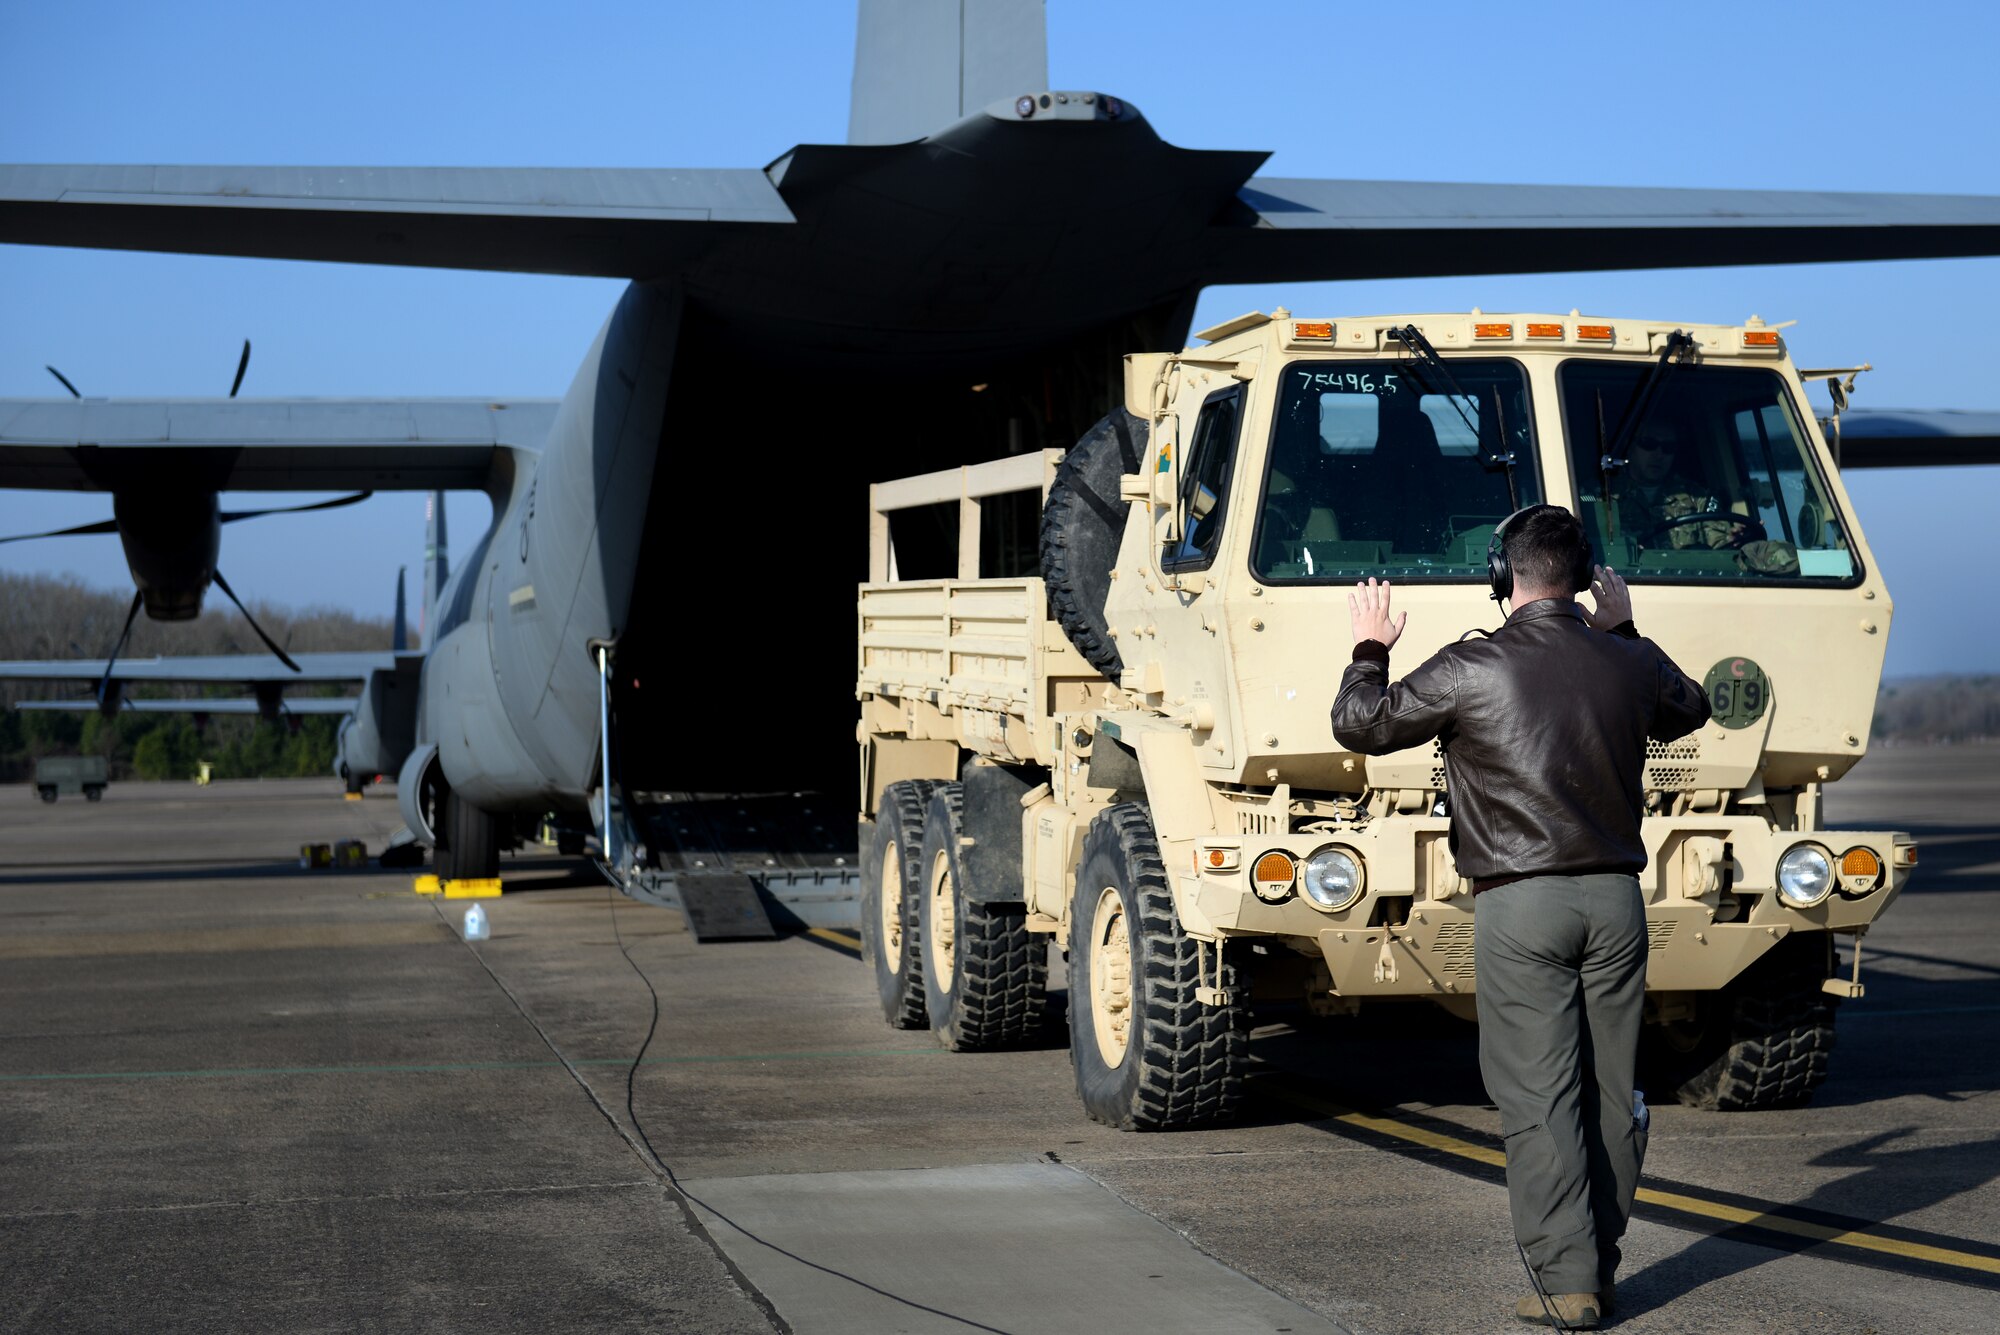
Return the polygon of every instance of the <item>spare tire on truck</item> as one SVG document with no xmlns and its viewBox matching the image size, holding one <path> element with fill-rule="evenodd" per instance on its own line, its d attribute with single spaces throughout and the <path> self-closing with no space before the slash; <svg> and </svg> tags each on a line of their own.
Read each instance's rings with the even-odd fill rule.
<svg viewBox="0 0 2000 1335">
<path fill-rule="evenodd" d="M 1127 504 L 1119 499 L 1120 478 L 1140 471 L 1149 433 L 1146 421 L 1119 407 L 1098 422 L 1068 451 L 1053 480 L 1044 505 L 1039 536 L 1040 564 L 1051 612 L 1079 653 L 1096 669 L 1116 681 L 1122 666 L 1116 643 L 1110 636 L 1104 607 L 1125 524 Z"/>
</svg>

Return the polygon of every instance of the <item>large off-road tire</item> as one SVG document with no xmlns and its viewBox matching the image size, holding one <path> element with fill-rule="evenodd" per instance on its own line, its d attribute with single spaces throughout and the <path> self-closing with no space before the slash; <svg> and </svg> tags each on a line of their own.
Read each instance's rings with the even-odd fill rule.
<svg viewBox="0 0 2000 1335">
<path fill-rule="evenodd" d="M 1084 838 L 1072 906 L 1069 981 L 1072 1061 L 1080 1098 L 1091 1118 L 1124 1130 L 1167 1130 L 1228 1121 L 1238 1112 L 1248 1055 L 1247 1012 L 1242 1001 L 1218 1007 L 1195 999 L 1200 985 L 1198 943 L 1185 934 L 1175 916 L 1171 891 L 1150 818 L 1144 806 L 1129 803 L 1110 806 L 1095 818 Z M 1241 997 L 1234 968 L 1223 963 L 1220 985 Z"/>
<path fill-rule="evenodd" d="M 1670 1090 L 1683 1104 L 1704 1109 L 1730 1111 L 1796 1107 L 1805 1104 L 1825 1078 L 1834 1041 L 1835 1000 L 1821 988 L 1832 969 L 1832 938 L 1826 933 L 1795 933 L 1786 938 L 1719 993 L 1699 1000 L 1695 1021 L 1647 1031 L 1646 1056 L 1652 1083 Z"/>
<path fill-rule="evenodd" d="M 500 827 L 496 817 L 453 792 L 448 792 L 444 799 L 443 819 L 436 854 L 437 873 L 441 879 L 493 879 L 499 877 Z"/>
<path fill-rule="evenodd" d="M 883 791 L 873 841 L 864 866 L 861 905 L 861 935 L 864 957 L 872 966 L 886 1021 L 897 1029 L 919 1029 L 927 1024 L 920 958 L 914 939 L 915 912 L 920 895 L 923 832 L 927 807 L 935 781 L 910 780 L 889 784 Z"/>
<path fill-rule="evenodd" d="M 1120 656 L 1105 615 L 1105 601 L 1126 522 L 1127 504 L 1119 499 L 1120 477 L 1139 472 L 1147 446 L 1148 425 L 1121 406 L 1094 425 L 1065 455 L 1044 502 L 1039 538 L 1040 562 L 1050 610 L 1080 654 L 1096 669 L 1116 681 L 1121 669 Z"/>
<path fill-rule="evenodd" d="M 1046 1005 L 1048 938 L 1028 931 L 1025 903 L 980 903 L 961 851 L 963 786 L 945 782 L 932 793 L 925 822 L 921 863 L 922 924 L 919 930 L 924 1001 L 931 1029 L 942 1046 L 951 1051 L 986 1051 L 1019 1044 L 1038 1034 Z"/>
</svg>

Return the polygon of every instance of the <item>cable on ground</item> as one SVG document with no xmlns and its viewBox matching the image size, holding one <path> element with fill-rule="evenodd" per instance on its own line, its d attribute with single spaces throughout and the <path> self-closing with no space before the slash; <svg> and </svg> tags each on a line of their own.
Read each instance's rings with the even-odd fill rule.
<svg viewBox="0 0 2000 1335">
<path fill-rule="evenodd" d="M 802 1256 L 747 1229 L 714 1206 L 689 1192 L 655 1149 L 636 1111 L 636 1075 L 659 1028 L 660 1002 L 656 988 L 631 953 L 618 924 L 616 883 L 609 868 L 598 865 L 607 878 L 608 903 L 618 949 L 649 993 L 652 1010 L 647 1033 L 626 1072 L 626 1110 L 632 1130 L 626 1128 L 515 993 L 470 942 L 461 941 L 626 1145 L 676 1199 L 691 1230 L 709 1242 L 727 1269 L 783 1335 L 791 1335 L 791 1327 L 716 1242 L 693 1208 L 698 1206 L 752 1242 L 812 1270 L 849 1283 L 892 1302 L 992 1335 L 1010 1335 L 1002 1329 L 898 1295 L 854 1276 Z M 431 907 L 448 928 L 452 926 L 434 900 Z"/>
</svg>

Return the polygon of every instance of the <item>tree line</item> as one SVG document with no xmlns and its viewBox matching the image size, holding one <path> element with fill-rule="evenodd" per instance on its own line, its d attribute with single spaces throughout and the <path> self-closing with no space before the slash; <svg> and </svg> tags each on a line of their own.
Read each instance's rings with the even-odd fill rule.
<svg viewBox="0 0 2000 1335">
<path fill-rule="evenodd" d="M 2000 675 L 1983 674 L 1902 679 L 1884 684 L 1878 694 L 1873 726 L 1874 740 L 1888 744 L 1959 743 L 2000 740 Z"/>
<path fill-rule="evenodd" d="M 187 779 L 204 760 L 218 779 L 330 775 L 339 717 L 319 716 L 266 722 L 255 716 L 210 716 L 200 722 L 186 714 L 19 713 L 12 706 L 21 699 L 88 699 L 94 683 L 0 681 L 0 782 L 25 782 L 36 760 L 45 755 L 94 754 L 107 756 L 113 778 Z M 0 572 L 0 660 L 104 659 L 116 642 L 130 606 L 130 592 L 93 589 L 73 577 Z M 325 607 L 294 610 L 258 602 L 251 608 L 258 621 L 287 652 L 385 651 L 391 646 L 391 623 Z M 211 606 L 192 622 L 161 623 L 139 616 L 122 656 L 130 658 L 226 654 L 269 655 L 240 613 Z M 244 697 L 241 686 L 127 685 L 129 698 Z M 292 688 L 287 695 L 343 695 L 353 687 Z"/>
</svg>

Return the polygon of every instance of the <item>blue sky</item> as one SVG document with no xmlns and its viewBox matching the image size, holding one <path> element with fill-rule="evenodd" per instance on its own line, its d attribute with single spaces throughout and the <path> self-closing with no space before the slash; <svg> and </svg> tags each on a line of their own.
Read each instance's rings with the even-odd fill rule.
<svg viewBox="0 0 2000 1335">
<path fill-rule="evenodd" d="M 1995 10 L 1979 5 L 1341 5 L 1051 1 L 1048 20 L 1051 86 L 1109 91 L 1136 103 L 1167 140 L 1191 147 L 1270 149 L 1266 173 L 1295 176 L 2000 193 L 1989 60 L 2000 36 Z M 763 166 L 794 143 L 845 139 L 855 8 L 844 0 L 629 4 L 353 3 L 315 6 L 132 2 L 0 5 L 0 161 L 492 165 Z M 60 394 L 41 366 L 55 363 L 89 395 L 224 393 L 243 337 L 256 341 L 246 395 L 559 395 L 620 288 L 611 281 L 0 247 L 0 397 Z M 1873 362 L 1859 404 L 2000 409 L 2000 259 L 1295 285 L 1209 290 L 1196 323 L 1274 304 L 1325 314 L 1485 307 L 1708 321 L 1799 320 L 1787 338 L 1801 363 Z M 1992 579 L 2000 468 L 1855 473 L 1847 481 L 1897 603 L 1890 672 L 2000 671 Z M 389 612 L 396 566 L 420 559 L 421 498 L 384 495 L 351 510 L 233 526 L 221 562 L 246 597 Z M 115 538 L 77 538 L 0 548 L 6 568 L 74 571 L 96 584 L 130 587 Z M 0 533 L 106 517 L 108 497 L 0 492 Z M 461 552 L 486 518 L 483 498 L 454 499 L 450 515 Z"/>
</svg>

